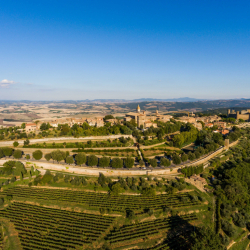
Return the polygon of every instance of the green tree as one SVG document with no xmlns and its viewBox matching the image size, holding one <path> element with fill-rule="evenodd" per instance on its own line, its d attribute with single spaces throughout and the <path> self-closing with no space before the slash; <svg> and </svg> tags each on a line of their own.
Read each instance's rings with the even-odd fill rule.
<svg viewBox="0 0 250 250">
<path fill-rule="evenodd" d="M 28 146 L 30 142 L 27 138 L 24 142 L 24 146 Z"/>
<path fill-rule="evenodd" d="M 192 161 L 196 158 L 195 154 L 190 151 L 188 154 L 188 158 L 191 162 Z"/>
<path fill-rule="evenodd" d="M 49 170 L 46 170 L 46 172 L 42 178 L 41 181 L 42 183 L 46 184 L 51 182 L 53 178 L 53 176 Z"/>
<path fill-rule="evenodd" d="M 48 123 L 42 123 L 40 127 L 40 130 L 48 130 L 50 128 L 50 124 Z"/>
<path fill-rule="evenodd" d="M 58 150 L 54 150 L 56 151 L 52 151 L 51 154 L 52 159 L 58 162 L 63 161 L 61 160 L 65 160 L 66 156 L 66 153 L 62 151 Z"/>
<path fill-rule="evenodd" d="M 157 160 L 155 159 L 150 159 L 149 163 L 150 163 L 151 166 L 155 168 L 156 166 L 157 168 Z"/>
<path fill-rule="evenodd" d="M 66 163 L 69 164 L 73 164 L 74 162 L 73 156 L 68 156 L 66 159 Z"/>
<path fill-rule="evenodd" d="M 1 147 L 0 150 L 0 158 L 3 158 L 4 157 L 4 153 Z"/>
<path fill-rule="evenodd" d="M 182 154 L 181 158 L 182 162 L 186 162 L 188 159 L 188 155 L 184 153 L 185 154 Z"/>
<path fill-rule="evenodd" d="M 162 157 L 160 161 L 160 165 L 165 166 L 165 167 L 170 166 L 170 161 L 166 158 Z"/>
<path fill-rule="evenodd" d="M 150 187 L 145 187 L 147 188 L 143 188 L 141 192 L 142 195 L 150 197 L 154 196 L 156 193 L 154 188 Z"/>
<path fill-rule="evenodd" d="M 50 153 L 46 153 L 48 154 L 45 154 L 45 159 L 48 161 L 52 158 Z"/>
<path fill-rule="evenodd" d="M 22 158 L 22 151 L 20 150 L 15 150 L 13 154 L 13 157 L 16 159 L 18 159 Z"/>
<path fill-rule="evenodd" d="M 35 160 L 40 160 L 43 156 L 43 154 L 41 150 L 38 150 L 34 151 L 32 155 Z"/>
<path fill-rule="evenodd" d="M 22 129 L 25 129 L 26 128 L 26 124 L 24 123 L 22 123 L 21 126 Z"/>
<path fill-rule="evenodd" d="M 101 157 L 103 158 L 99 158 L 99 166 L 102 167 L 108 167 L 110 164 L 110 158 L 106 157 Z"/>
<path fill-rule="evenodd" d="M 124 159 L 124 163 L 125 167 L 130 168 L 132 168 L 134 165 L 134 158 L 130 157 L 128 157 Z"/>
<path fill-rule="evenodd" d="M 106 115 L 104 118 L 105 121 L 111 119 L 115 119 L 113 115 Z"/>
<path fill-rule="evenodd" d="M 185 140 L 182 134 L 179 134 L 174 136 L 172 141 L 173 141 L 174 146 L 179 147 L 180 147 L 184 144 Z"/>
<path fill-rule="evenodd" d="M 196 232 L 191 235 L 190 243 L 191 242 L 194 244 L 191 246 L 191 250 L 224 250 L 224 248 L 222 245 L 220 236 L 214 231 L 210 228 L 199 228 Z"/>
<path fill-rule="evenodd" d="M 4 198 L 0 198 L 0 206 L 4 205 Z"/>
<path fill-rule="evenodd" d="M 175 165 L 177 165 L 181 163 L 181 159 L 178 155 L 174 154 L 176 155 L 173 155 L 172 160 Z"/>
<path fill-rule="evenodd" d="M 16 177 L 14 176 L 13 176 L 10 181 L 12 183 L 14 183 L 16 181 Z"/>
<path fill-rule="evenodd" d="M 143 160 L 140 160 L 139 163 L 140 168 L 141 167 L 145 166 L 145 164 Z"/>
<path fill-rule="evenodd" d="M 110 193 L 111 194 L 116 196 L 123 192 L 125 190 L 120 186 L 122 185 L 118 182 L 116 182 L 116 183 L 112 185 Z"/>
<path fill-rule="evenodd" d="M 116 168 L 122 168 L 123 167 L 123 163 L 122 159 L 118 158 L 113 158 L 111 162 L 111 167 Z"/>
<path fill-rule="evenodd" d="M 18 147 L 19 144 L 16 140 L 13 144 L 14 147 Z"/>
<path fill-rule="evenodd" d="M 86 157 L 85 153 L 78 153 L 75 157 L 76 163 L 77 165 L 81 165 L 85 163 L 86 163 Z"/>
<path fill-rule="evenodd" d="M 134 220 L 135 218 L 135 212 L 134 211 L 129 209 L 130 210 L 126 210 L 126 218 L 131 219 L 129 220 Z"/>
<path fill-rule="evenodd" d="M 12 148 L 4 147 L 6 148 L 2 148 L 3 152 L 5 157 L 8 157 L 12 155 L 13 151 L 13 149 Z"/>
<path fill-rule="evenodd" d="M 23 175 L 27 173 L 27 171 L 23 163 L 22 163 L 18 161 L 15 162 L 15 166 L 14 175 L 20 176 L 19 175 L 23 174 Z"/>
<path fill-rule="evenodd" d="M 87 159 L 87 165 L 90 166 L 97 166 L 98 164 L 98 157 L 97 157 L 94 155 L 89 155 Z"/>
<path fill-rule="evenodd" d="M 106 178 L 103 173 L 99 173 L 98 182 L 101 186 L 105 184 L 106 182 Z"/>
</svg>

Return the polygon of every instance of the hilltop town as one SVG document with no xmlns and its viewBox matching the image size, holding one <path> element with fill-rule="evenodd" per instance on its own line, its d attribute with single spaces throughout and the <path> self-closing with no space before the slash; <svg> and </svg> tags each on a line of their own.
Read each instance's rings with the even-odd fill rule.
<svg viewBox="0 0 250 250">
<path fill-rule="evenodd" d="M 11 227 L 10 223 L 14 223 L 16 238 L 7 237 L 8 241 L 0 240 L 0 244 L 7 245 L 13 244 L 15 249 L 20 245 L 25 249 L 51 249 L 59 239 L 60 245 L 57 249 L 98 249 L 102 250 L 115 249 L 169 249 L 177 250 L 183 247 L 188 250 L 196 237 L 192 233 L 194 226 L 198 229 L 200 239 L 205 242 L 208 240 L 222 247 L 229 246 L 237 239 L 244 241 L 248 230 L 242 218 L 247 218 L 247 212 L 241 212 L 239 218 L 233 210 L 229 211 L 236 220 L 232 223 L 223 210 L 232 199 L 234 191 L 228 188 L 225 180 L 221 179 L 224 167 L 237 163 L 234 168 L 238 170 L 238 163 L 243 167 L 249 162 L 248 158 L 250 133 L 249 126 L 249 110 L 236 111 L 228 109 L 226 114 L 209 114 L 187 110 L 176 110 L 169 113 L 158 109 L 152 105 L 149 111 L 137 103 L 135 109 L 131 108 L 122 110 L 100 112 L 100 108 L 93 105 L 88 113 L 71 112 L 70 105 L 65 109 L 45 109 L 46 105 L 30 107 L 29 112 L 25 111 L 26 106 L 2 106 L 3 117 L 0 127 L 0 184 L 1 188 L 0 205 L 0 217 L 3 227 L 2 235 L 9 234 Z M 235 202 L 240 212 L 248 205 L 248 199 L 244 198 L 244 204 Z M 203 230 L 202 226 L 215 227 L 215 231 L 209 229 Z M 219 238 L 218 233 L 224 235 L 223 241 Z M 236 186 L 238 181 L 230 177 Z M 246 189 L 240 189 L 244 193 L 247 198 Z M 39 228 L 32 226 L 39 222 Z"/>
</svg>

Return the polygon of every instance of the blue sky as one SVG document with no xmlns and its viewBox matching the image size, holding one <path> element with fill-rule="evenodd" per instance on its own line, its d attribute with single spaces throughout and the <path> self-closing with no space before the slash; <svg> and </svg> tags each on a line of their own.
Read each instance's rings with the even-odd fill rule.
<svg viewBox="0 0 250 250">
<path fill-rule="evenodd" d="M 250 1 L 216 1 L 210 0 L 184 1 L 160 1 L 134 0 L 104 1 L 88 0 L 90 1 L 36 0 L 23 0 L 15 1 L 0 1 L 0 99 L 25 100 L 51 100 L 113 98 L 133 99 L 138 98 L 168 98 L 189 97 L 210 99 L 250 97 Z"/>
</svg>

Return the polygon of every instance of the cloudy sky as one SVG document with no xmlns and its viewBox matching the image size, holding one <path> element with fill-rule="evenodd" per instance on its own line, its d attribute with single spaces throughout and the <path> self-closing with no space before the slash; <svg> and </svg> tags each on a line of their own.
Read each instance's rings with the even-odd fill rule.
<svg viewBox="0 0 250 250">
<path fill-rule="evenodd" d="M 121 98 L 129 99 L 140 98 L 168 98 L 189 97 L 213 99 L 250 97 L 250 1 L 215 1 L 211 0 L 197 1 L 140 0 L 98 1 L 71 0 L 15 1 L 0 1 L 0 100 L 57 100 L 74 99 Z"/>
</svg>

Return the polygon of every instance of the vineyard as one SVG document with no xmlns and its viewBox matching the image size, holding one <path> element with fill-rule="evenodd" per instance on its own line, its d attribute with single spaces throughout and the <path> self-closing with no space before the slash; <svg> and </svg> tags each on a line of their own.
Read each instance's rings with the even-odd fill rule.
<svg viewBox="0 0 250 250">
<path fill-rule="evenodd" d="M 0 224 L 0 250 L 4 249 L 3 248 L 4 234 L 3 227 L 1 223 Z"/>
<path fill-rule="evenodd" d="M 147 208 L 151 208 L 155 210 L 161 209 L 165 206 L 175 208 L 185 207 L 199 205 L 202 203 L 198 200 L 193 200 L 188 193 L 175 194 L 171 195 L 167 194 L 156 195 L 151 197 L 147 197 L 140 195 L 135 196 L 131 195 L 123 195 L 115 196 L 103 193 L 97 193 L 91 192 L 56 189 L 20 187 L 15 187 L 3 191 L 3 195 L 10 195 L 14 197 L 28 199 L 48 200 L 52 200 L 66 202 L 71 202 L 79 204 L 84 204 L 90 207 L 97 208 L 101 208 L 110 209 L 113 211 L 118 211 L 122 212 L 129 208 L 135 210 L 141 210 Z"/>
<path fill-rule="evenodd" d="M 196 214 L 190 214 L 179 216 L 175 216 L 153 220 L 145 222 L 124 225 L 118 228 L 113 226 L 115 222 L 115 217 L 90 214 L 50 208 L 18 202 L 13 202 L 10 206 L 0 211 L 0 216 L 9 219 L 14 225 L 21 243 L 23 250 L 40 249 L 38 250 L 53 249 L 64 250 L 83 249 L 87 247 L 93 247 L 93 243 L 99 242 L 104 239 L 111 249 L 115 249 L 131 245 L 153 239 L 164 237 L 177 229 L 180 232 L 194 227 L 189 222 L 197 220 Z M 163 243 L 150 249 L 169 249 L 169 246 L 181 245 L 174 240 L 165 240 Z"/>
<path fill-rule="evenodd" d="M 188 222 L 197 219 L 196 215 L 192 214 L 188 214 L 190 215 L 185 215 L 180 217 L 176 216 L 171 217 L 162 219 L 157 219 L 152 221 L 141 223 L 133 224 L 121 227 L 121 228 L 113 230 L 106 238 L 107 241 L 111 246 L 116 247 L 124 246 L 133 244 L 133 242 L 141 242 L 148 238 L 155 237 L 162 237 L 162 233 L 166 232 L 169 230 L 173 230 L 178 227 L 179 229 L 183 226 L 187 226 Z M 168 249 L 167 243 L 163 245 L 159 246 L 159 248 L 152 248 L 155 249 Z"/>
<path fill-rule="evenodd" d="M 53 250 L 58 249 L 62 250 L 79 249 L 85 244 L 87 245 L 96 241 L 108 233 L 110 227 L 114 221 L 114 217 L 108 216 L 103 216 L 69 211 L 44 207 L 22 203 L 14 202 L 12 205 L 5 209 L 0 211 L 0 216 L 7 218 L 12 222 L 13 222 L 18 233 L 22 246 L 24 250 L 38 249 L 45 250 L 49 249 Z"/>
</svg>

